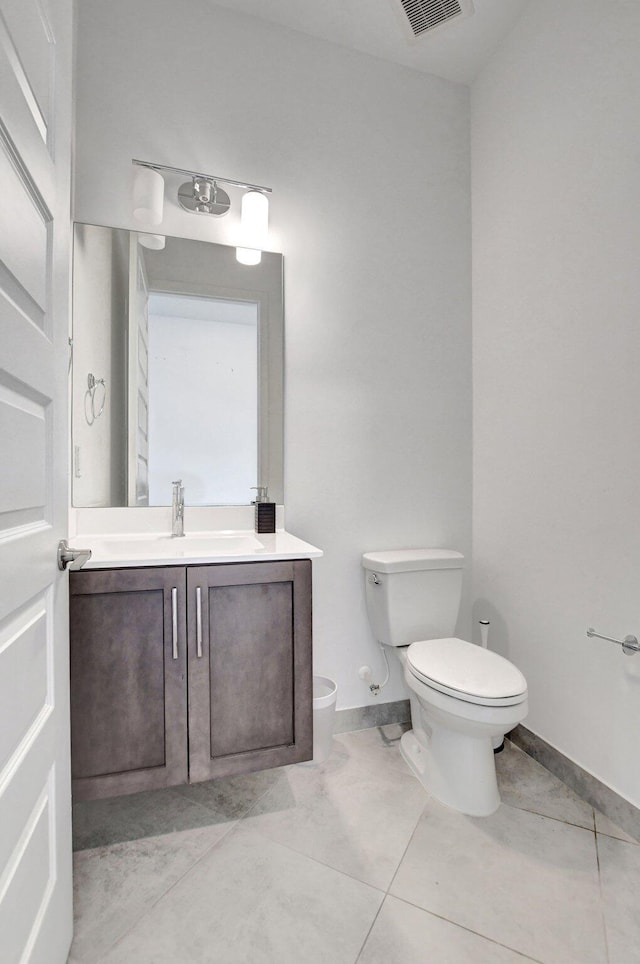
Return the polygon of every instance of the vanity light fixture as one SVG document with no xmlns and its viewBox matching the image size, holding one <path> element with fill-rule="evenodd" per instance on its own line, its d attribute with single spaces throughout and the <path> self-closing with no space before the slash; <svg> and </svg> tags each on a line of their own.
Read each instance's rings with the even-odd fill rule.
<svg viewBox="0 0 640 964">
<path fill-rule="evenodd" d="M 218 217 L 225 215 L 230 207 L 230 198 L 226 191 L 219 187 L 217 181 L 202 177 L 198 175 L 193 175 L 192 180 L 182 184 L 178 191 L 178 199 L 182 208 L 193 213 L 206 214 Z"/>
<path fill-rule="evenodd" d="M 268 233 L 268 201 L 265 195 L 258 191 L 252 190 L 243 195 L 241 207 L 241 226 L 242 240 L 245 246 L 236 248 L 236 259 L 241 263 L 247 265 L 255 265 L 260 263 L 262 250 L 266 246 Z"/>
<path fill-rule="evenodd" d="M 161 174 L 154 168 L 140 166 L 135 172 L 133 186 L 133 216 L 141 223 L 151 225 L 157 225 L 161 223 L 163 216 L 164 194 L 164 180 Z"/>
<path fill-rule="evenodd" d="M 272 188 L 132 158 L 132 163 L 137 168 L 134 180 L 134 216 L 144 224 L 155 225 L 161 222 L 164 197 L 164 179 L 161 172 L 186 176 L 191 179 L 180 185 L 177 194 L 178 200 L 182 208 L 192 213 L 220 217 L 227 213 L 231 205 L 231 199 L 227 191 L 220 187 L 221 183 L 244 191 L 241 210 L 241 239 L 244 245 L 236 249 L 237 261 L 249 265 L 260 264 L 262 250 L 267 246 L 268 224 L 268 194 L 272 193 Z M 148 234 L 139 236 L 140 243 L 152 247 L 143 238 L 156 238 L 160 236 Z"/>
<path fill-rule="evenodd" d="M 138 243 L 144 247 L 153 250 L 163 250 L 166 243 L 166 236 L 158 234 L 138 233 Z"/>
</svg>

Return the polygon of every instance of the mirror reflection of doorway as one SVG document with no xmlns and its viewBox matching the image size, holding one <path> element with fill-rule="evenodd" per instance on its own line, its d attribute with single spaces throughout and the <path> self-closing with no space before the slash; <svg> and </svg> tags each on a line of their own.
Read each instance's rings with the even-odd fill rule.
<svg viewBox="0 0 640 964">
<path fill-rule="evenodd" d="M 283 502 L 284 353 L 283 256 L 264 251 L 260 264 L 250 267 L 237 263 L 235 247 L 166 236 L 164 248 L 150 249 L 141 244 L 138 233 L 94 225 L 74 225 L 72 411 L 73 474 L 73 505 L 81 508 L 170 506 L 171 486 L 165 483 L 184 476 L 186 505 L 250 504 L 255 495 L 250 486 L 265 483 L 274 502 Z M 150 494 L 149 463 L 149 427 L 154 414 L 148 387 L 149 299 L 154 296 L 158 314 L 177 337 L 165 355 L 180 353 L 186 341 L 201 343 L 190 336 L 197 321 L 205 324 L 205 317 L 190 318 L 197 305 L 227 305 L 225 319 L 207 314 L 209 327 L 234 322 L 239 341 L 238 327 L 245 323 L 244 338 L 252 343 L 241 370 L 255 372 L 257 381 L 245 379 L 248 394 L 242 403 L 234 394 L 228 399 L 207 395 L 205 402 L 194 400 L 176 429 L 173 406 L 153 421 L 161 427 L 170 420 L 172 427 L 171 446 L 187 434 L 195 441 L 193 453 L 173 452 L 163 477 Z M 195 383 L 210 390 L 213 378 L 222 372 L 220 356 L 206 364 L 203 357 L 190 358 L 183 352 L 185 365 L 170 380 L 176 404 L 184 412 L 182 397 Z M 99 418 L 86 420 L 88 375 L 105 385 L 104 407 Z M 181 304 L 159 303 L 157 296 L 183 297 Z M 221 463 L 223 449 L 235 460 L 233 465 Z M 157 399 L 167 408 L 169 394 L 161 392 Z M 197 467 L 193 474 L 173 463 Z M 202 468 L 202 455 L 209 451 L 209 462 Z M 162 458 L 155 460 L 155 475 L 161 468 Z M 237 358 L 228 366 L 238 372 Z"/>
<path fill-rule="evenodd" d="M 199 504 L 247 504 L 253 497 L 251 487 L 257 485 L 258 387 L 258 303 L 149 291 L 148 304 L 148 376 L 149 410 L 148 439 L 149 505 L 166 505 L 173 480 L 182 478 L 188 502 Z"/>
</svg>

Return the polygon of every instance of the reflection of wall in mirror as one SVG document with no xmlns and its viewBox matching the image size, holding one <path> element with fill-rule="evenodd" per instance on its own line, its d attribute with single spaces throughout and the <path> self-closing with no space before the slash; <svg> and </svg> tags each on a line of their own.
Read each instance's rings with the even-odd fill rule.
<svg viewBox="0 0 640 964">
<path fill-rule="evenodd" d="M 74 333 L 76 344 L 73 371 L 73 446 L 79 457 L 74 467 L 73 503 L 80 507 L 170 504 L 170 483 L 174 478 L 193 476 L 186 493 L 187 504 L 250 504 L 252 484 L 268 484 L 271 497 L 283 501 L 283 350 L 282 255 L 266 252 L 259 266 L 249 267 L 237 263 L 234 248 L 179 238 L 167 238 L 164 250 L 150 250 L 140 246 L 135 233 L 92 225 L 75 225 L 74 292 Z M 253 375 L 247 395 L 234 401 L 233 392 L 239 388 L 239 363 L 230 364 L 236 375 L 229 398 L 222 400 L 219 394 L 184 407 L 175 378 L 162 398 L 176 404 L 182 410 L 181 427 L 173 438 L 192 439 L 192 452 L 179 457 L 174 451 L 149 497 L 147 462 L 147 427 L 153 412 L 148 414 L 146 328 L 148 292 L 227 303 L 228 310 L 242 310 L 242 305 L 254 305 L 253 351 L 249 362 Z M 104 415 L 91 428 L 83 416 L 83 405 L 88 371 L 105 380 L 108 400 Z M 192 424 L 208 406 L 210 412 L 225 412 L 224 420 L 192 432 Z M 203 383 L 211 382 L 211 375 L 222 370 L 211 364 L 200 376 Z M 195 365 L 186 352 L 183 371 L 192 375 Z M 223 464 L 225 453 L 233 469 Z M 207 450 L 208 463 L 201 464 Z"/>
<path fill-rule="evenodd" d="M 252 498 L 251 486 L 257 485 L 257 371 L 258 343 L 257 326 L 257 304 L 172 294 L 149 293 L 149 503 L 154 506 L 166 504 L 172 481 L 178 478 L 184 480 L 186 501 L 191 504 L 247 504 Z"/>
<path fill-rule="evenodd" d="M 126 469 L 125 360 L 126 356 L 125 329 L 128 277 L 128 252 L 123 234 L 109 229 L 77 225 L 74 242 L 73 339 L 72 414 L 74 430 L 73 488 L 75 504 L 100 507 L 126 504 Z M 85 416 L 88 373 L 105 380 L 106 398 L 103 414 L 90 425 Z"/>
</svg>

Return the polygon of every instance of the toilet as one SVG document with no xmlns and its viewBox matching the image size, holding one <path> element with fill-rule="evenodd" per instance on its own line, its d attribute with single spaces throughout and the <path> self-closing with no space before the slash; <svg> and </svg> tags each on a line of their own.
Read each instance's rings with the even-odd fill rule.
<svg viewBox="0 0 640 964">
<path fill-rule="evenodd" d="M 511 662 L 494 652 L 453 636 L 461 598 L 464 557 L 457 551 L 442 549 L 408 549 L 365 553 L 361 560 L 366 573 L 366 600 L 370 625 L 377 640 L 399 656 L 410 697 L 412 729 L 401 736 L 402 757 L 429 793 L 448 806 L 471 816 L 488 816 L 500 805 L 493 750 L 494 742 L 526 717 L 528 710 L 526 679 Z"/>
</svg>

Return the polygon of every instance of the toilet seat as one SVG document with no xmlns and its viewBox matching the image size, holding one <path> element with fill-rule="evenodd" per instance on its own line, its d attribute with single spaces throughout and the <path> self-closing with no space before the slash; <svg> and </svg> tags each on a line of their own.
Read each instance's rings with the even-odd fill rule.
<svg viewBox="0 0 640 964">
<path fill-rule="evenodd" d="M 461 639 L 453 637 L 412 642 L 407 650 L 407 668 L 414 677 L 435 690 L 464 701 L 487 706 L 508 706 L 524 702 L 527 697 L 527 685 L 523 674 L 505 658 L 496 653 Z"/>
</svg>

